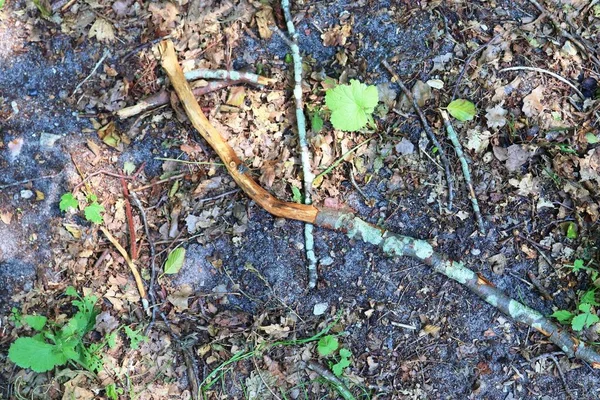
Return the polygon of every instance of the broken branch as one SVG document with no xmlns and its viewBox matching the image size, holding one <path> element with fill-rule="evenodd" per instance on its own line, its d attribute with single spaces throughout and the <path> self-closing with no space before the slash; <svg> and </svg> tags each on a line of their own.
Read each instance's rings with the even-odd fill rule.
<svg viewBox="0 0 600 400">
<path fill-rule="evenodd" d="M 244 192 L 268 212 L 276 216 L 311 223 L 320 227 L 343 232 L 351 239 L 359 239 L 379 247 L 388 255 L 398 257 L 407 256 L 432 267 L 434 271 L 444 275 L 465 286 L 488 303 L 517 321 L 525 324 L 541 333 L 571 357 L 575 357 L 590 363 L 595 368 L 600 369 L 600 355 L 589 346 L 533 309 L 508 297 L 488 281 L 468 268 L 461 262 L 451 260 L 446 256 L 434 251 L 432 246 L 426 241 L 393 233 L 366 222 L 347 211 L 281 201 L 262 188 L 246 173 L 247 169 L 239 167 L 244 165 L 233 150 L 206 118 L 195 99 L 179 65 L 172 42 L 164 41 L 158 46 L 162 56 L 161 65 L 169 76 L 172 84 L 192 124 L 221 158 L 232 177 Z"/>
</svg>

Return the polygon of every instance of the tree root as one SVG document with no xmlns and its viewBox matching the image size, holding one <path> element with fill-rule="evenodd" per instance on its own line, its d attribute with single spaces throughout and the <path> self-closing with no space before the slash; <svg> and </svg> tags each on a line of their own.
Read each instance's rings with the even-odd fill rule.
<svg viewBox="0 0 600 400">
<path fill-rule="evenodd" d="M 488 281 L 468 268 L 461 262 L 451 260 L 446 256 L 436 252 L 428 242 L 390 232 L 362 220 L 349 211 L 284 202 L 276 198 L 260 186 L 246 173 L 247 169 L 239 167 L 244 165 L 232 149 L 209 122 L 196 101 L 179 65 L 172 41 L 163 41 L 159 47 L 162 57 L 161 63 L 169 78 L 191 122 L 221 158 L 232 177 L 245 193 L 267 211 L 276 216 L 311 223 L 320 227 L 343 232 L 351 239 L 359 239 L 377 246 L 390 256 L 408 256 L 432 267 L 434 271 L 444 275 L 465 286 L 481 298 L 518 322 L 524 323 L 544 335 L 570 357 L 576 357 L 589 363 L 595 368 L 600 369 L 600 355 L 589 346 L 536 311 L 508 297 Z"/>
</svg>

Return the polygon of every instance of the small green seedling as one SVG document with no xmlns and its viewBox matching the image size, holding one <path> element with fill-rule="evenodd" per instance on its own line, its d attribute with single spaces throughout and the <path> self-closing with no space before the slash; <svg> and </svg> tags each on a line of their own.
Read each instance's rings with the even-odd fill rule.
<svg viewBox="0 0 600 400">
<path fill-rule="evenodd" d="M 99 224 L 103 223 L 103 218 L 102 214 L 105 210 L 102 205 L 98 203 L 98 197 L 94 194 L 87 194 L 86 199 L 88 204 L 84 209 L 84 215 L 87 220 L 94 223 Z M 78 201 L 71 192 L 67 192 L 61 196 L 59 207 L 62 212 L 65 212 L 71 209 L 77 210 L 79 205 Z"/>
<path fill-rule="evenodd" d="M 376 86 L 368 86 L 356 80 L 351 80 L 349 85 L 339 85 L 326 91 L 326 104 L 331 112 L 331 122 L 334 128 L 344 131 L 356 131 L 361 129 L 367 125 L 367 123 L 374 124 L 372 115 L 378 102 L 378 91 Z"/>
<path fill-rule="evenodd" d="M 567 310 L 557 310 L 550 316 L 557 319 L 561 323 L 566 324 L 570 324 L 574 331 L 580 331 L 591 326 L 600 320 L 600 319 L 592 308 L 600 305 L 596 300 L 596 288 L 589 289 L 581 297 L 577 309 L 579 311 L 574 313 Z M 581 269 L 584 270 L 591 270 L 590 268 L 583 265 L 583 260 L 577 259 L 572 267 L 575 272 Z"/>
<path fill-rule="evenodd" d="M 117 388 L 115 383 L 114 383 L 107 385 L 105 388 L 106 397 L 111 400 L 118 400 L 120 394 L 121 396 L 124 392 L 122 388 Z"/>
<path fill-rule="evenodd" d="M 292 191 L 292 201 L 296 203 L 302 203 L 303 197 L 301 193 L 300 189 L 295 186 L 293 186 L 291 187 Z"/>
<path fill-rule="evenodd" d="M 447 111 L 455 118 L 460 121 L 467 121 L 471 120 L 475 117 L 476 113 L 476 109 L 475 105 L 471 102 L 467 100 L 463 99 L 457 99 L 449 103 L 447 107 Z"/>
<path fill-rule="evenodd" d="M 65 325 L 59 327 L 54 324 L 49 324 L 46 316 L 26 315 L 21 320 L 38 333 L 31 337 L 20 337 L 9 347 L 9 359 L 21 368 L 29 368 L 36 372 L 46 372 L 57 366 L 63 365 L 70 361 L 92 372 L 98 372 L 102 367 L 100 352 L 102 344 L 92 344 L 87 347 L 83 341 L 84 336 L 94 328 L 96 316 L 99 312 L 95 305 L 98 297 L 92 295 L 81 297 L 73 287 L 68 287 L 65 293 L 69 296 L 75 297 L 71 304 L 79 310 Z"/>
<path fill-rule="evenodd" d="M 124 329 L 126 335 L 130 341 L 130 345 L 131 349 L 136 350 L 137 350 L 142 342 L 146 342 L 150 339 L 148 337 L 140 333 L 142 329 L 134 330 L 127 326 L 125 326 Z"/>
<path fill-rule="evenodd" d="M 333 335 L 326 335 L 320 339 L 317 345 L 317 351 L 322 357 L 326 357 L 334 354 L 339 347 L 339 343 L 337 338 Z M 339 377 L 339 376 L 343 375 L 343 371 L 350 366 L 350 359 L 352 355 L 351 351 L 344 348 L 340 348 L 338 353 L 339 359 L 336 363 L 330 363 L 330 366 L 334 374 Z"/>
</svg>

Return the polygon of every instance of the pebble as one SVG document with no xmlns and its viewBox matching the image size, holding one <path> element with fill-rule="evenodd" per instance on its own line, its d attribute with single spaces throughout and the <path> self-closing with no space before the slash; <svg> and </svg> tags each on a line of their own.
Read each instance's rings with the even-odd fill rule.
<svg viewBox="0 0 600 400">
<path fill-rule="evenodd" d="M 38 90 L 34 88 L 31 88 L 30 90 L 29 88 L 27 92 L 29 96 L 34 97 L 38 95 Z"/>
<path fill-rule="evenodd" d="M 313 313 L 316 317 L 317 316 L 324 314 L 328 307 L 328 303 L 318 303 L 314 305 Z"/>
<path fill-rule="evenodd" d="M 21 198 L 25 199 L 29 199 L 33 197 L 34 195 L 33 191 L 29 190 L 21 190 L 20 193 Z"/>
<path fill-rule="evenodd" d="M 55 142 L 61 138 L 61 136 L 44 132 L 42 132 L 40 136 L 40 147 L 45 148 L 50 148 L 54 146 Z"/>
<path fill-rule="evenodd" d="M 471 251 L 472 255 L 477 256 L 481 254 L 481 250 L 479 249 L 472 249 Z"/>
<path fill-rule="evenodd" d="M 334 259 L 331 256 L 327 256 L 320 259 L 320 264 L 324 266 L 329 266 L 333 264 L 334 263 Z"/>
</svg>

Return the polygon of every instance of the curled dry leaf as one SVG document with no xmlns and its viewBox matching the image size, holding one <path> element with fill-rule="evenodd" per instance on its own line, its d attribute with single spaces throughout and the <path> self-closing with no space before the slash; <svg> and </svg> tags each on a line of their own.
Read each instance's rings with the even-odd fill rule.
<svg viewBox="0 0 600 400">
<path fill-rule="evenodd" d="M 502 103 L 497 105 L 486 109 L 486 118 L 488 127 L 496 130 L 506 125 L 507 122 L 506 117 L 508 111 L 502 107 Z"/>
<path fill-rule="evenodd" d="M 523 99 L 523 105 L 522 110 L 527 117 L 534 117 L 539 115 L 544 109 L 544 105 L 542 104 L 544 87 L 543 86 L 539 86 Z"/>
<path fill-rule="evenodd" d="M 115 40 L 115 35 L 113 26 L 110 22 L 102 18 L 97 17 L 87 36 L 91 38 L 96 37 L 97 40 L 101 42 L 111 42 Z"/>
</svg>

